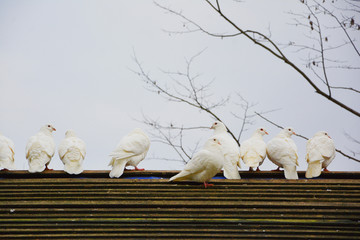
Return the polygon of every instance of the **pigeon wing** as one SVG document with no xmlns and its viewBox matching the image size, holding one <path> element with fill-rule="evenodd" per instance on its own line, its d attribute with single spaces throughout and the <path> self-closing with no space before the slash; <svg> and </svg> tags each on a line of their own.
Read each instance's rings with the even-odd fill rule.
<svg viewBox="0 0 360 240">
<path fill-rule="evenodd" d="M 127 158 L 134 156 L 139 155 L 145 152 L 149 149 L 149 143 L 148 139 L 144 136 L 136 133 L 137 134 L 130 134 L 124 137 L 116 148 L 110 155 L 110 156 L 115 157 L 118 159 L 122 159 Z"/>
<path fill-rule="evenodd" d="M 8 138 L 4 136 L 0 136 L 0 159 L 6 160 L 5 162 L 4 160 L 2 167 L 9 169 L 13 169 L 15 168 L 14 149 L 14 143 Z"/>
<path fill-rule="evenodd" d="M 323 157 L 327 159 L 331 158 L 335 153 L 335 147 L 332 139 L 331 139 L 327 137 L 323 137 L 318 139 L 318 144 L 320 152 Z"/>
<path fill-rule="evenodd" d="M 65 165 L 63 158 L 64 160 L 64 157 L 68 151 L 69 147 L 70 147 L 70 143 L 69 143 L 68 139 L 63 139 L 59 145 L 58 150 L 59 156 L 60 158 L 63 162 Z"/>
<path fill-rule="evenodd" d="M 191 180 L 193 176 L 205 170 L 207 161 L 209 161 L 210 156 L 211 158 L 211 154 L 209 151 L 205 150 L 201 150 L 193 156 L 193 158 L 187 163 L 182 171 L 176 175 L 170 178 L 170 181 L 179 180 Z"/>
<path fill-rule="evenodd" d="M 268 144 L 267 151 L 269 159 L 278 163 L 281 165 L 289 165 L 287 164 L 294 165 L 292 164 L 298 165 L 298 160 L 297 162 L 298 156 L 296 150 L 296 145 L 292 142 L 288 140 L 292 139 L 274 138 Z"/>
<path fill-rule="evenodd" d="M 41 139 L 41 144 L 44 148 L 45 153 L 46 152 L 48 156 L 53 157 L 53 156 L 55 152 L 55 145 L 54 141 L 52 137 L 47 137 L 49 136 L 45 137 L 47 138 Z"/>
<path fill-rule="evenodd" d="M 250 167 L 255 167 L 259 165 L 264 159 L 266 155 L 266 145 L 264 141 L 261 141 L 253 139 L 250 139 L 245 141 L 241 144 L 240 151 L 241 156 L 245 164 Z"/>
</svg>

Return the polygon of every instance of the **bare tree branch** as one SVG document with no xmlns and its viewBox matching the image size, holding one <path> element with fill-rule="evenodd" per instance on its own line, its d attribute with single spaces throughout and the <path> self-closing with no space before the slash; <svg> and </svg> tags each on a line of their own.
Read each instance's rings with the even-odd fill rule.
<svg viewBox="0 0 360 240">
<path fill-rule="evenodd" d="M 247 131 L 248 130 L 244 127 L 247 125 L 253 125 L 254 123 L 254 121 L 250 120 L 256 115 L 252 115 L 248 114 L 250 108 L 252 108 L 257 104 L 251 104 L 244 98 L 238 93 L 237 94 L 237 95 L 240 99 L 240 103 L 237 103 L 235 104 L 241 107 L 243 111 L 243 115 L 242 116 L 238 116 L 238 115 L 232 112 L 232 115 L 236 118 L 242 120 L 241 128 L 236 141 L 240 143 L 241 135 L 242 137 L 243 132 Z"/>
<path fill-rule="evenodd" d="M 360 118 L 360 113 L 354 108 L 358 105 L 353 106 L 346 104 L 339 99 L 334 97 L 336 90 L 350 91 L 354 93 L 360 93 L 360 91 L 348 86 L 332 86 L 331 71 L 327 70 L 339 68 L 351 70 L 355 70 L 359 68 L 349 65 L 342 59 L 333 58 L 331 53 L 351 44 L 356 51 L 355 40 L 350 37 L 348 30 L 349 26 L 354 28 L 353 18 L 343 15 L 339 17 L 316 1 L 302 1 L 308 13 L 291 13 L 296 17 L 295 22 L 296 26 L 306 27 L 310 32 L 306 36 L 312 44 L 300 44 L 290 40 L 288 44 L 278 44 L 272 39 L 270 30 L 268 35 L 255 30 L 244 29 L 230 19 L 224 11 L 224 7 L 219 0 L 204 0 L 222 19 L 232 27 L 234 32 L 230 33 L 214 33 L 186 16 L 180 11 L 176 11 L 156 3 L 155 4 L 162 9 L 182 19 L 185 31 L 166 31 L 175 34 L 201 32 L 213 37 L 222 38 L 242 36 L 283 62 L 298 73 L 317 93 L 342 108 Z M 214 95 L 210 92 L 212 81 L 200 82 L 201 74 L 197 74 L 192 71 L 192 64 L 204 50 L 186 60 L 186 68 L 182 71 L 161 71 L 170 80 L 165 83 L 156 80 L 147 72 L 146 72 L 134 53 L 134 60 L 138 68 L 134 73 L 139 75 L 149 91 L 156 93 L 170 101 L 186 104 L 207 114 L 213 119 L 224 122 L 215 111 L 220 107 L 227 105 L 230 100 L 230 95 L 219 100 L 211 101 Z M 150 121 L 146 122 L 158 132 L 158 141 L 168 145 L 173 148 L 184 162 L 191 158 L 193 152 L 198 148 L 198 142 L 193 149 L 187 148 L 184 139 L 186 132 L 206 127 L 191 127 L 177 126 L 172 123 L 162 125 L 157 121 Z M 240 96 L 241 101 L 238 105 L 244 111 L 231 112 L 232 116 L 242 120 L 241 128 L 238 134 L 228 129 L 229 135 L 239 144 L 242 133 L 247 130 L 246 125 L 253 124 L 252 117 L 258 116 L 281 129 L 284 128 L 264 117 L 262 113 L 255 112 L 255 115 L 249 114 L 249 109 L 254 106 Z M 323 13 L 337 21 L 338 25 L 334 30 L 342 30 L 347 37 L 345 42 L 329 43 L 329 37 L 328 33 L 332 28 L 323 24 Z M 295 61 L 290 60 L 284 50 L 290 47 L 300 54 L 308 53 L 306 67 L 298 65 Z M 352 160 L 360 162 L 360 160 L 336 149 L 338 153 Z M 295 135 L 308 141 L 308 138 L 299 134 Z"/>
<path fill-rule="evenodd" d="M 193 152 L 188 152 L 184 149 L 182 140 L 183 128 L 179 127 L 174 128 L 179 131 L 175 135 L 175 137 L 172 133 L 172 124 L 169 125 L 171 126 L 162 126 L 158 121 L 151 119 L 143 114 L 143 118 L 142 123 L 152 127 L 155 131 L 156 129 L 157 134 L 154 134 L 150 133 L 151 137 L 154 139 L 153 142 L 157 142 L 170 146 L 177 154 L 180 158 L 182 162 L 187 163 L 191 158 L 193 154 Z M 179 143 L 175 143 L 176 140 Z"/>
<path fill-rule="evenodd" d="M 355 143 L 360 145 L 360 141 L 354 138 L 349 134 L 346 132 L 344 132 L 344 135 L 351 141 Z"/>
<path fill-rule="evenodd" d="M 261 47 L 265 50 L 270 53 L 277 58 L 283 61 L 302 76 L 311 86 L 315 91 L 318 94 L 324 97 L 335 104 L 344 109 L 350 112 L 360 118 L 360 113 L 352 107 L 337 99 L 332 96 L 331 87 L 327 77 L 324 52 L 324 46 L 322 45 L 320 50 L 322 61 L 321 59 L 324 78 L 324 80 L 327 86 L 328 93 L 322 91 L 320 87 L 302 70 L 293 62 L 289 60 L 281 50 L 280 47 L 267 36 L 257 31 L 249 30 L 244 30 L 227 17 L 220 7 L 219 0 L 214 4 L 209 0 L 205 0 L 206 3 L 237 31 L 238 33 L 228 35 L 224 34 L 215 34 L 210 32 L 206 30 L 198 24 L 190 19 L 186 17 L 180 12 L 175 11 L 171 9 L 160 5 L 161 4 L 156 3 L 156 5 L 165 10 L 180 17 L 184 20 L 189 24 L 193 25 L 197 30 L 214 37 L 219 37 L 240 36 L 240 35 L 244 36 L 252 42 L 257 45 Z M 320 22 L 318 20 L 316 23 L 312 22 L 312 27 L 316 26 L 319 28 L 316 30 L 320 35 L 318 42 L 322 44 L 323 38 L 319 30 L 320 26 Z M 311 10 L 309 5 L 306 6 Z"/>
<path fill-rule="evenodd" d="M 193 75 L 191 73 L 191 65 L 193 62 L 203 51 L 197 54 L 190 58 L 190 60 L 186 60 L 186 72 L 176 72 L 162 71 L 168 73 L 167 76 L 171 75 L 170 79 L 177 84 L 173 91 L 169 88 L 162 86 L 147 73 L 145 71 L 134 53 L 134 60 L 138 67 L 138 70 L 131 70 L 136 74 L 141 77 L 144 82 L 149 86 L 148 90 L 159 94 L 166 98 L 169 101 L 184 103 L 189 105 L 202 111 L 207 113 L 214 119 L 223 122 L 226 126 L 226 123 L 212 110 L 223 106 L 230 100 L 230 95 L 225 98 L 218 100 L 215 102 L 211 102 L 208 100 L 211 95 L 208 92 L 211 82 L 203 85 L 198 85 L 196 81 L 199 74 Z M 175 75 L 184 79 L 181 81 L 174 81 L 173 75 Z M 233 132 L 228 129 L 229 134 L 232 136 L 235 141 L 238 141 Z M 179 92 L 180 88 L 184 90 L 184 94 Z"/>
<path fill-rule="evenodd" d="M 348 39 L 348 40 L 358 55 L 359 56 L 360 56 L 360 52 L 359 51 L 355 45 L 353 40 L 352 40 L 342 22 L 340 22 L 339 18 L 334 15 L 332 11 L 330 11 L 321 4 L 320 4 L 315 0 L 314 0 L 318 5 L 319 8 L 323 9 L 325 13 L 329 14 L 331 16 L 335 19 L 339 26 L 343 31 L 345 35 Z M 359 8 L 360 7 L 356 5 L 351 3 L 349 4 L 353 6 L 351 7 L 355 7 L 355 6 Z"/>
<path fill-rule="evenodd" d="M 323 39 L 322 33 L 321 26 L 319 19 L 316 14 L 312 11 L 311 7 L 307 5 L 307 7 L 312 17 L 316 20 L 316 24 L 311 24 L 312 29 L 314 25 L 316 26 L 318 35 L 319 37 L 318 41 L 320 46 L 321 59 L 321 63 L 323 75 L 325 80 L 325 83 L 328 89 L 328 95 L 330 98 L 332 94 L 328 78 L 326 68 L 325 58 L 324 53 L 325 55 Z M 312 21 L 309 22 L 312 23 Z"/>
<path fill-rule="evenodd" d="M 360 93 L 360 91 L 356 89 L 349 87 L 337 87 L 331 86 L 331 88 L 336 89 L 340 89 L 353 91 L 357 93 Z"/>
</svg>

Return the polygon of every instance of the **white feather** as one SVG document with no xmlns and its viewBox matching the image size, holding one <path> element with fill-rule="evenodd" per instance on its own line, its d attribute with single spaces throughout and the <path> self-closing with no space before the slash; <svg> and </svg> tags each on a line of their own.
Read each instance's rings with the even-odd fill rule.
<svg viewBox="0 0 360 240">
<path fill-rule="evenodd" d="M 137 167 L 138 164 L 145 158 L 150 146 L 150 140 L 148 136 L 140 128 L 136 128 L 122 139 L 115 149 L 110 155 L 112 158 L 108 166 L 112 166 L 112 169 L 109 175 L 111 178 L 116 177 L 120 177 L 123 173 L 125 166 L 132 166 Z"/>
<path fill-rule="evenodd" d="M 13 141 L 6 137 L 0 133 L 0 168 L 11 170 L 16 168 L 15 165 L 15 158 L 14 160 L 15 149 Z"/>
<path fill-rule="evenodd" d="M 325 131 L 320 131 L 315 134 L 313 138 L 309 139 L 307 142 L 306 149 L 307 153 L 306 154 L 306 159 L 308 166 L 305 176 L 308 178 L 318 177 L 321 173 L 321 169 L 326 168 L 332 162 L 335 157 L 335 147 L 334 142 Z"/>
<path fill-rule="evenodd" d="M 225 178 L 230 179 L 239 179 L 241 178 L 238 170 L 238 166 L 241 167 L 240 160 L 240 150 L 238 145 L 236 141 L 231 137 L 227 131 L 226 127 L 222 122 L 218 121 L 217 121 L 212 125 L 211 129 L 214 129 L 214 135 L 210 138 L 215 138 L 219 140 L 221 143 L 221 151 L 223 152 L 224 158 L 223 169 L 224 167 L 224 174 Z"/>
<path fill-rule="evenodd" d="M 82 166 L 86 153 L 86 145 L 84 141 L 76 136 L 75 132 L 71 130 L 68 130 L 65 135 L 65 139 L 62 140 L 58 148 L 58 150 L 59 156 L 62 161 L 64 165 L 64 171 L 70 174 L 80 174 L 83 170 Z"/>
<path fill-rule="evenodd" d="M 223 166 L 224 157 L 220 147 L 219 142 L 222 144 L 221 141 L 214 138 L 210 138 L 212 139 L 208 139 L 204 146 L 201 150 L 194 154 L 193 158 L 188 162 L 182 171 L 175 176 L 171 177 L 169 181 L 173 181 L 188 180 L 198 182 L 207 182 L 219 172 Z"/>
<path fill-rule="evenodd" d="M 50 162 L 55 152 L 55 143 L 52 135 L 52 131 L 56 131 L 54 127 L 50 125 L 44 125 L 36 135 L 30 137 L 26 146 L 26 158 L 28 159 L 29 167 L 29 172 L 42 172 Z"/>
<path fill-rule="evenodd" d="M 295 143 L 290 137 L 294 133 L 293 129 L 288 127 L 284 129 L 276 136 L 268 142 L 267 147 L 267 155 L 270 160 L 275 164 L 280 167 L 284 168 L 285 178 L 290 179 L 299 179 L 296 170 L 296 166 L 298 166 L 298 159 L 297 148 Z"/>
<path fill-rule="evenodd" d="M 240 150 L 240 156 L 245 164 L 247 166 L 254 169 L 254 168 L 258 168 L 263 162 L 266 156 L 266 144 L 263 139 L 263 135 L 267 134 L 266 130 L 262 128 L 258 128 L 254 133 L 251 138 L 248 139 L 241 143 Z"/>
</svg>

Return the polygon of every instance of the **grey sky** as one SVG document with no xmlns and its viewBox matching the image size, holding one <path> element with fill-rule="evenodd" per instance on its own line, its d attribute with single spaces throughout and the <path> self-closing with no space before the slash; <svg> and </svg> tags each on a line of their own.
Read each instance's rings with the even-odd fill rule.
<svg viewBox="0 0 360 240">
<path fill-rule="evenodd" d="M 177 71 L 185 68 L 184 60 L 207 48 L 194 64 L 194 72 L 202 73 L 202 81 L 215 80 L 212 91 L 218 97 L 238 92 L 250 102 L 258 103 L 254 110 L 261 111 L 280 109 L 265 116 L 279 124 L 292 127 L 298 132 L 311 138 L 318 130 L 327 130 L 334 140 L 337 148 L 345 150 L 360 147 L 348 141 L 344 135 L 344 131 L 351 133 L 353 137 L 360 138 L 359 119 L 315 94 L 312 88 L 295 72 L 244 38 L 216 39 L 200 33 L 188 34 L 167 34 L 163 29 L 182 30 L 181 20 L 155 6 L 152 1 L 36 1 L 0 0 L 0 131 L 15 142 L 17 168 L 28 169 L 24 151 L 28 138 L 37 132 L 42 125 L 50 123 L 58 129 L 54 134 L 57 145 L 63 138 L 66 130 L 73 129 L 87 144 L 87 156 L 84 163 L 84 169 L 108 169 L 109 154 L 124 135 L 136 127 L 148 128 L 132 119 L 140 119 L 143 113 L 164 122 L 174 120 L 177 124 L 211 126 L 213 119 L 185 105 L 166 102 L 159 96 L 145 90 L 144 85 L 130 69 L 137 68 L 132 58 L 134 49 L 143 66 L 157 79 L 167 81 L 160 69 Z M 299 1 L 250 1 L 243 3 L 230 2 L 224 10 L 243 26 L 266 32 L 269 26 L 275 39 L 302 38 L 302 32 L 288 25 L 291 19 L 284 11 L 302 9 Z M 161 1 L 164 5 L 177 9 L 212 30 L 222 29 L 225 33 L 232 30 L 202 1 Z M 147 158 L 140 166 L 149 169 L 182 169 L 182 163 L 156 160 L 155 157 L 176 157 L 171 150 L 157 143 L 153 143 Z M 360 170 L 360 164 L 337 155 L 329 170 Z M 229 127 L 236 130 L 240 129 L 240 122 L 231 116 L 230 111 L 237 112 L 236 105 L 232 104 L 230 108 L 219 110 Z M 242 140 L 248 138 L 256 127 L 264 126 L 270 134 L 265 141 L 276 135 L 280 130 L 257 118 L 256 123 L 243 135 Z M 355 89 L 360 87 L 355 71 L 341 73 L 334 81 L 350 81 Z M 299 149 L 300 171 L 305 169 L 305 140 L 293 137 Z M 213 133 L 209 129 L 196 132 L 186 139 L 190 142 L 203 141 Z M 341 98 L 349 103 L 360 102 L 359 96 L 345 93 Z M 56 153 L 49 167 L 64 169 Z M 272 169 L 276 166 L 266 160 L 262 169 Z M 351 51 L 342 54 L 350 55 Z M 290 53 L 291 58 L 297 56 Z"/>
</svg>

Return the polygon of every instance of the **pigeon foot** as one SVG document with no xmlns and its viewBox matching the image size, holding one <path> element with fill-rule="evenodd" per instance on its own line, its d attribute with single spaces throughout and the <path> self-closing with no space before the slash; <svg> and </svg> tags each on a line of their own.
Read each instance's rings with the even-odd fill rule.
<svg viewBox="0 0 360 240">
<path fill-rule="evenodd" d="M 47 170 L 52 171 L 54 170 L 49 168 L 48 167 L 46 164 L 45 171 Z"/>
<path fill-rule="evenodd" d="M 214 186 L 214 184 L 210 184 L 206 182 L 204 182 L 204 186 L 205 188 L 209 187 Z"/>
</svg>

